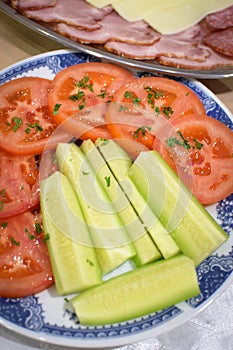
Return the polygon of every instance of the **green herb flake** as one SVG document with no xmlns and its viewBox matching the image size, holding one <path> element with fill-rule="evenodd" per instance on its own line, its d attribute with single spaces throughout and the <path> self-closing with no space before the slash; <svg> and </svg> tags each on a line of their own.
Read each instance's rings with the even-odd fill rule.
<svg viewBox="0 0 233 350">
<path fill-rule="evenodd" d="M 62 104 L 55 104 L 53 112 L 53 115 L 57 115 L 60 108 Z"/>
<path fill-rule="evenodd" d="M 107 92 L 105 89 L 104 91 L 96 96 L 100 97 L 104 99 L 106 96 Z"/>
<path fill-rule="evenodd" d="M 110 187 L 111 180 L 110 176 L 105 176 L 104 178 L 106 182 L 108 188 L 109 187 Z"/>
<path fill-rule="evenodd" d="M 194 137 L 195 147 L 196 148 L 200 150 L 201 150 L 204 145 L 205 144 L 203 144 L 196 139 Z"/>
<path fill-rule="evenodd" d="M 8 222 L 3 222 L 1 225 L 2 228 L 6 228 L 8 224 Z"/>
<path fill-rule="evenodd" d="M 45 242 L 50 239 L 50 235 L 48 233 L 46 234 L 45 235 L 43 241 L 44 242 Z"/>
<path fill-rule="evenodd" d="M 141 126 L 143 127 L 139 127 L 136 131 L 135 130 L 133 134 L 134 138 L 138 138 L 139 136 L 140 133 L 144 138 L 146 136 L 147 130 L 150 131 L 151 129 L 151 127 L 147 126 Z"/>
<path fill-rule="evenodd" d="M 41 234 L 43 231 L 43 230 L 40 224 L 39 223 L 35 223 L 35 229 L 37 234 Z"/>
<path fill-rule="evenodd" d="M 20 246 L 20 241 L 17 241 L 13 238 L 15 237 L 10 237 L 10 239 L 11 243 L 17 246 Z"/>
<path fill-rule="evenodd" d="M 89 172 L 87 171 L 82 171 L 82 174 L 85 175 L 89 175 Z"/>
<path fill-rule="evenodd" d="M 167 118 L 170 118 L 171 114 L 175 113 L 174 112 L 171 107 L 172 106 L 163 106 L 162 109 L 163 112 Z"/>
<path fill-rule="evenodd" d="M 6 198 L 6 191 L 7 190 L 3 189 L 2 188 L 1 193 L 2 198 Z"/>
<path fill-rule="evenodd" d="M 36 238 L 35 235 L 28 233 L 28 237 L 30 240 L 34 240 Z"/>
<path fill-rule="evenodd" d="M 12 130 L 15 132 L 19 129 L 22 124 L 22 119 L 17 117 L 14 117 L 13 120 L 14 125 L 12 126 Z"/>
<path fill-rule="evenodd" d="M 90 266 L 94 266 L 94 263 L 92 261 L 87 258 L 86 261 Z"/>
<path fill-rule="evenodd" d="M 90 79 L 88 76 L 84 76 L 83 79 L 82 79 L 75 84 L 77 87 L 82 88 L 86 88 L 90 90 L 92 92 L 94 92 L 93 87 L 93 86 L 90 82 L 88 85 L 88 83 Z"/>
<path fill-rule="evenodd" d="M 69 303 L 69 299 L 66 297 L 65 296 L 64 301 L 67 303 Z"/>
<path fill-rule="evenodd" d="M 0 211 L 3 209 L 4 203 L 1 199 L 0 202 Z"/>
<path fill-rule="evenodd" d="M 30 129 L 36 129 L 36 131 L 43 131 L 43 127 L 41 125 L 40 126 L 38 122 L 36 122 L 32 124 L 26 123 L 26 124 L 29 128 Z M 27 128 L 25 131 L 26 133 Z"/>
</svg>

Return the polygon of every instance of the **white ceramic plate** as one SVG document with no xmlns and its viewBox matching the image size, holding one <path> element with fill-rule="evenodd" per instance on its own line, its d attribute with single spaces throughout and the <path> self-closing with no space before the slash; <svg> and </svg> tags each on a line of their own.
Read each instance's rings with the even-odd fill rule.
<svg viewBox="0 0 233 350">
<path fill-rule="evenodd" d="M 201 294 L 186 301 L 152 314 L 125 322 L 112 325 L 93 327 L 81 326 L 72 310 L 66 308 L 64 298 L 57 295 L 54 287 L 36 295 L 24 298 L 10 299 L 0 298 L 0 324 L 20 334 L 31 338 L 66 347 L 97 348 L 114 347 L 148 338 L 170 330 L 186 321 L 195 315 L 213 300 L 233 279 L 232 271 L 233 261 L 233 194 L 215 205 L 209 206 L 208 210 L 229 235 L 229 239 L 216 252 L 197 267 L 197 271 Z M 0 72 L 0 83 L 22 76 L 37 76 L 52 79 L 58 71 L 68 66 L 83 62 L 98 61 L 99 59 L 86 53 L 68 50 L 60 50 L 40 55 L 24 60 L 5 69 Z M 209 115 L 220 120 L 233 130 L 233 118 L 228 109 L 218 100 L 214 94 L 197 81 L 183 78 L 174 78 L 190 87 L 201 99 Z M 134 72 L 139 76 L 147 74 L 146 72 Z"/>
<path fill-rule="evenodd" d="M 55 41 L 67 48 L 70 48 L 82 51 L 96 56 L 106 60 L 125 65 L 129 67 L 138 67 L 138 69 L 143 69 L 154 72 L 178 76 L 208 79 L 214 79 L 228 77 L 233 77 L 233 66 L 222 66 L 207 70 L 190 69 L 178 68 L 170 66 L 165 66 L 159 63 L 155 60 L 136 60 L 123 57 L 109 52 L 105 50 L 103 45 L 92 45 L 82 44 L 59 34 L 53 30 L 43 25 L 24 16 L 10 6 L 6 0 L 0 0 L 0 9 L 6 14 L 29 29 Z"/>
</svg>

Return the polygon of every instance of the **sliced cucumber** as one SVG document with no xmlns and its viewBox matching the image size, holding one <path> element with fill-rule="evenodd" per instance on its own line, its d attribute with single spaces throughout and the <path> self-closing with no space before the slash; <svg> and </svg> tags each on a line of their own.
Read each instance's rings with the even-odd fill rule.
<svg viewBox="0 0 233 350">
<path fill-rule="evenodd" d="M 113 204 L 125 227 L 135 247 L 136 253 L 134 260 L 137 266 L 143 265 L 161 258 L 161 254 L 150 237 L 145 228 L 145 226 L 141 221 L 122 190 L 108 166 L 93 142 L 90 140 L 85 140 L 80 147 L 95 172 L 107 195 Z M 105 180 L 109 179 L 109 183 Z M 122 165 L 119 162 L 119 167 Z"/>
<path fill-rule="evenodd" d="M 78 222 L 83 219 L 77 198 L 73 189 L 67 178 L 59 172 L 55 172 L 53 175 L 42 181 L 40 193 L 41 199 L 41 207 L 43 219 L 43 225 L 45 232 L 50 235 L 47 243 L 57 291 L 61 295 L 78 292 L 102 282 L 101 273 L 98 261 L 96 257 L 95 250 L 90 246 L 92 245 L 86 225 L 80 225 L 77 227 Z"/>
<path fill-rule="evenodd" d="M 140 317 L 149 313 L 157 311 L 183 301 L 200 293 L 194 263 L 191 259 L 183 255 L 179 255 L 169 259 L 165 259 L 154 262 L 113 278 L 104 282 L 100 285 L 89 289 L 74 297 L 71 301 L 81 324 L 92 325 L 100 325 L 125 321 L 136 317 Z"/>
<path fill-rule="evenodd" d="M 58 144 L 56 153 L 60 169 L 69 179 L 76 193 L 90 232 L 91 238 L 94 245 L 98 260 L 104 275 L 111 271 L 133 257 L 136 253 L 128 235 L 118 215 L 107 197 L 105 192 L 100 184 L 97 180 L 95 174 L 79 148 L 74 144 Z"/>
<path fill-rule="evenodd" d="M 173 238 L 169 235 L 167 231 L 153 211 L 151 209 L 131 179 L 128 175 L 129 170 L 132 165 L 132 161 L 124 150 L 115 142 L 111 140 L 105 141 L 99 139 L 95 142 L 98 148 L 121 187 L 128 198 L 138 216 L 139 216 L 144 225 L 165 259 L 174 256 L 180 252 L 180 250 Z"/>
<path fill-rule="evenodd" d="M 129 173 L 131 178 L 156 215 L 158 215 L 161 221 L 167 228 L 174 239 L 179 246 L 183 253 L 190 257 L 194 260 L 196 265 L 202 261 L 218 248 L 221 244 L 225 242 L 228 237 L 225 232 L 207 211 L 191 193 L 165 161 L 156 151 L 151 151 L 147 152 L 142 152 L 138 157 L 132 166 Z"/>
</svg>

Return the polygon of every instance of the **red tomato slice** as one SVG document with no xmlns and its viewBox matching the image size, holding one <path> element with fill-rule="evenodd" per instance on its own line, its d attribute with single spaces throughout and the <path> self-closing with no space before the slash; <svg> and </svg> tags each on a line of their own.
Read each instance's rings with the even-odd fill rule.
<svg viewBox="0 0 233 350">
<path fill-rule="evenodd" d="M 112 100 L 113 95 L 121 85 L 133 77 L 130 72 L 116 65 L 98 62 L 89 62 L 75 65 L 67 68 L 59 72 L 53 80 L 52 87 L 49 93 L 48 101 L 50 112 L 54 120 L 58 124 L 66 122 L 63 126 L 79 138 L 83 139 L 90 138 L 94 140 L 99 137 L 106 138 L 111 138 L 105 123 L 105 109 L 98 109 L 97 113 L 89 113 L 88 107 L 106 103 Z M 72 121 L 69 117 L 73 116 Z"/>
<path fill-rule="evenodd" d="M 154 137 L 150 131 L 153 127 L 157 116 L 160 115 L 170 120 L 173 120 L 178 117 L 192 113 L 203 114 L 205 110 L 202 103 L 193 91 L 183 84 L 167 78 L 159 77 L 141 77 L 143 78 L 134 79 L 123 85 L 114 95 L 114 102 L 118 102 L 117 109 L 112 103 L 108 111 L 106 119 L 110 133 L 115 138 L 120 138 L 133 139 L 142 143 L 150 149 L 153 145 Z M 142 113 L 147 110 L 153 111 L 153 113 Z"/>
<path fill-rule="evenodd" d="M 39 205 L 39 174 L 37 162 L 34 156 L 19 156 L 10 154 L 0 150 L 0 219 L 20 214 Z"/>
<path fill-rule="evenodd" d="M 191 190 L 202 204 L 207 205 L 220 201 L 229 195 L 233 192 L 233 132 L 224 124 L 214 118 L 203 115 L 189 115 L 184 118 L 180 118 L 174 121 L 173 124 L 177 131 L 177 139 L 171 138 L 168 140 L 166 145 L 155 139 L 154 148 L 159 152 L 175 171 L 177 171 L 176 166 L 171 155 L 172 148 L 179 143 L 188 151 L 191 164 L 193 181 Z"/>
<path fill-rule="evenodd" d="M 17 216 L 10 218 L 6 221 L 0 220 L 0 296 L 12 298 L 17 297 L 23 297 L 40 292 L 47 288 L 53 284 L 53 276 L 44 234 L 41 232 L 40 219 L 29 211 Z"/>
<path fill-rule="evenodd" d="M 35 77 L 23 77 L 8 82 L 0 86 L 0 147 L 11 153 L 18 154 L 38 154 L 42 153 L 50 136 L 57 126 L 50 117 L 47 104 L 48 92 L 50 87 L 51 81 L 46 79 Z M 52 141 L 57 142 L 56 137 Z M 55 145 L 50 144 L 50 148 Z"/>
</svg>

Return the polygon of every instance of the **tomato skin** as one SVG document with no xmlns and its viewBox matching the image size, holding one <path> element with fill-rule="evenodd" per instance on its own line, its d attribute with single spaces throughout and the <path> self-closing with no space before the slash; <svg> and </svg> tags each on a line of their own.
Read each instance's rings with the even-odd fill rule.
<svg viewBox="0 0 233 350">
<path fill-rule="evenodd" d="M 192 112 L 203 114 L 205 110 L 203 105 L 196 94 L 193 91 L 183 84 L 167 78 L 159 77 L 143 77 L 141 78 L 135 78 L 125 84 L 114 94 L 113 101 L 123 107 L 117 110 L 112 103 L 107 113 L 106 119 L 109 130 L 113 138 L 121 138 L 130 139 L 141 143 L 149 149 L 153 149 L 154 136 L 153 129 L 159 115 L 169 120 L 174 120 L 182 115 L 186 115 Z M 143 133 L 138 133 L 138 131 L 143 128 Z M 135 139 L 135 132 L 138 134 Z M 151 111 L 149 114 L 147 111 Z"/>
<path fill-rule="evenodd" d="M 6 218 L 23 213 L 28 210 L 39 206 L 39 172 L 36 158 L 32 155 L 25 156 L 15 155 L 0 150 L 0 220 Z"/>
<path fill-rule="evenodd" d="M 43 152 L 49 138 L 57 126 L 53 121 L 49 113 L 47 101 L 51 81 L 47 79 L 35 77 L 22 77 L 7 82 L 0 86 L 0 147 L 9 152 L 15 154 L 39 154 Z M 49 147 L 55 147 L 51 143 Z"/>
<path fill-rule="evenodd" d="M 40 219 L 30 211 L 28 211 L 18 216 L 12 217 L 6 221 L 0 220 L 0 296 L 8 298 L 24 297 L 30 295 L 40 292 L 52 285 L 54 281 L 46 243 L 44 241 L 44 236 L 43 232 L 39 233 L 36 231 L 35 224 L 40 224 Z"/>
<path fill-rule="evenodd" d="M 48 102 L 50 113 L 55 123 L 59 125 L 63 123 L 64 128 L 82 140 L 88 138 L 94 140 L 99 137 L 106 138 L 111 137 L 105 123 L 105 115 L 98 110 L 98 118 L 86 118 L 85 112 L 89 107 L 97 105 L 102 105 L 112 100 L 112 96 L 124 82 L 134 77 L 130 72 L 125 69 L 113 64 L 100 62 L 89 62 L 75 65 L 64 69 L 57 74 L 53 81 L 48 97 Z M 59 108 L 54 115 L 54 108 L 59 104 Z"/>
<path fill-rule="evenodd" d="M 192 186 L 191 191 L 203 205 L 209 205 L 217 202 L 225 198 L 233 192 L 233 132 L 223 123 L 213 118 L 206 115 L 189 115 L 189 116 L 178 118 L 172 123 L 176 130 L 180 132 L 191 147 L 188 151 L 192 169 Z M 169 151 L 169 147 L 155 139 L 154 147 L 164 158 L 173 169 L 177 172 L 178 170 Z"/>
</svg>

